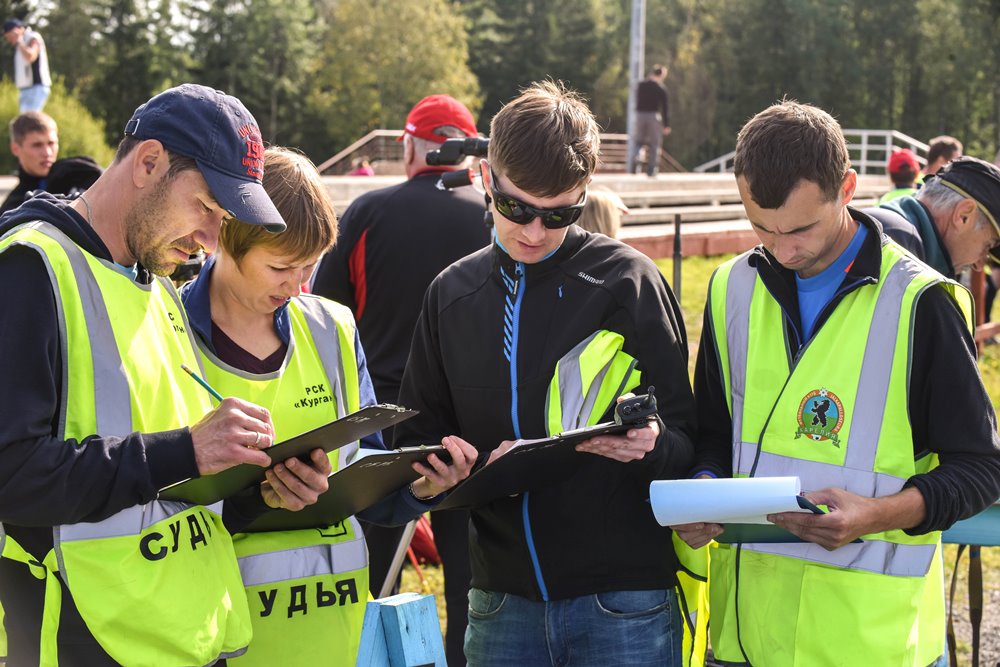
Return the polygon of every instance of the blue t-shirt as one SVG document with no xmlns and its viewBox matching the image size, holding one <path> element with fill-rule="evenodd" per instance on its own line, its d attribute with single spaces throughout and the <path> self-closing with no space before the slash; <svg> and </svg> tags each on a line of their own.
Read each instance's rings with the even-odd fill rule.
<svg viewBox="0 0 1000 667">
<path fill-rule="evenodd" d="M 812 337 L 817 318 L 836 293 L 843 281 L 844 275 L 855 259 L 868 232 L 864 225 L 859 225 L 853 239 L 837 259 L 829 266 L 818 274 L 809 278 L 802 278 L 797 274 L 795 275 L 803 337 L 803 343 Z"/>
</svg>

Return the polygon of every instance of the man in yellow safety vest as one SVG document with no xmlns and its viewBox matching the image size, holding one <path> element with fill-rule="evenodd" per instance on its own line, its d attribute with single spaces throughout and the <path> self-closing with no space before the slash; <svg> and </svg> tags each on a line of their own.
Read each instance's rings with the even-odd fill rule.
<svg viewBox="0 0 1000 667">
<path fill-rule="evenodd" d="M 1000 451 L 995 414 L 976 368 L 969 293 L 891 242 L 874 219 L 849 207 L 857 182 L 841 129 L 829 113 L 787 100 L 766 109 L 748 122 L 737 138 L 735 172 L 743 204 L 762 245 L 722 265 L 712 277 L 695 377 L 695 391 L 700 427 L 695 476 L 743 477 L 798 476 L 810 501 L 829 510 L 823 514 L 785 512 L 767 518 L 799 539 L 795 542 L 718 544 L 712 551 L 710 568 L 711 642 L 717 660 L 766 667 L 845 664 L 925 666 L 938 663 L 944 651 L 944 615 L 940 533 L 957 520 L 980 512 L 1000 495 Z M 979 202 L 970 215 L 982 219 L 984 248 L 998 243 L 1000 204 L 994 199 Z M 672 527 L 691 547 L 700 547 L 722 531 L 718 524 L 698 523 Z"/>
<path fill-rule="evenodd" d="M 167 276 L 193 252 L 215 248 L 223 219 L 234 217 L 279 232 L 285 225 L 261 185 L 264 148 L 255 119 L 237 99 L 203 86 L 183 85 L 156 96 L 134 112 L 112 165 L 85 194 L 71 203 L 42 194 L 0 219 L 0 300 L 3 304 L 0 373 L 8 390 L 0 404 L 0 519 L 3 523 L 0 592 L 9 638 L 9 665 L 202 665 L 243 652 L 250 638 L 250 619 L 230 536 L 223 526 L 221 504 L 207 507 L 156 500 L 159 488 L 184 479 L 214 473 L 238 464 L 270 465 L 262 450 L 273 443 L 274 430 L 267 410 L 231 397 L 213 409 L 207 393 L 182 372 L 181 363 L 197 369 L 200 363 L 183 308 Z M 302 506 L 326 489 L 327 459 L 326 466 L 293 462 L 274 470 L 294 492 L 264 501 L 277 506 Z"/>
</svg>

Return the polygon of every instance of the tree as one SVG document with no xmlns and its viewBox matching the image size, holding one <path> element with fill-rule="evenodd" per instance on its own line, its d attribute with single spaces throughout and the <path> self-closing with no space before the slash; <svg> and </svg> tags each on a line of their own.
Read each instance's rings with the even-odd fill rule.
<svg viewBox="0 0 1000 667">
<path fill-rule="evenodd" d="M 91 14 L 94 24 L 100 26 L 96 48 L 99 52 L 94 79 L 82 92 L 86 105 L 105 123 L 107 140 L 114 145 L 120 140 L 124 126 L 136 108 L 150 98 L 158 84 L 152 65 L 154 42 L 147 17 L 139 13 L 135 0 L 91 0 Z"/>
<path fill-rule="evenodd" d="M 311 0 L 220 0 L 189 10 L 196 24 L 192 31 L 191 52 L 197 82 L 220 89 L 239 98 L 254 115 L 266 141 L 273 143 L 293 144 L 300 135 L 297 129 L 302 123 L 303 99 L 306 95 L 308 73 L 316 56 L 319 31 Z"/>
<path fill-rule="evenodd" d="M 92 4 L 83 0 L 60 0 L 44 18 L 44 23 L 39 25 L 46 43 L 51 72 L 54 76 L 63 80 L 70 91 L 77 91 L 85 89 L 92 85 L 98 70 L 98 59 L 101 49 L 96 45 L 96 41 L 100 36 L 87 10 Z"/>
<path fill-rule="evenodd" d="M 499 3 L 482 0 L 462 0 L 462 9 L 469 22 L 470 66 L 483 86 L 485 101 L 478 123 L 485 125 L 505 102 L 516 96 L 521 89 L 532 82 L 548 78 L 561 80 L 590 100 L 604 126 L 611 124 L 618 109 L 625 107 L 620 92 L 615 89 L 621 85 L 622 55 L 627 51 L 627 14 L 620 3 L 605 3 L 598 0 L 509 0 Z M 627 72 L 624 95 L 627 94 Z"/>
<path fill-rule="evenodd" d="M 318 162 L 374 128 L 402 128 L 407 112 L 417 101 L 430 94 L 447 93 L 464 102 L 474 113 L 480 107 L 479 86 L 470 68 L 465 20 L 450 0 L 428 0 L 418 3 L 405 0 L 339 0 L 327 2 L 322 13 L 325 29 L 321 38 L 322 50 L 306 96 L 312 127 L 324 129 L 323 137 L 312 134 L 308 150 Z"/>
</svg>

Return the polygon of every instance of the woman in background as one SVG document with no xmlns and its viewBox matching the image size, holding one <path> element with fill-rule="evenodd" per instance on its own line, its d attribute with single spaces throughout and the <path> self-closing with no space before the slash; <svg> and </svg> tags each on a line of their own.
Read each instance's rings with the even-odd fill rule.
<svg viewBox="0 0 1000 667">
<path fill-rule="evenodd" d="M 588 189 L 587 198 L 584 210 L 577 224 L 583 229 L 591 232 L 603 234 L 612 238 L 616 237 L 621 225 L 622 216 L 628 214 L 629 210 L 618 194 L 600 186 L 596 186 Z"/>
</svg>

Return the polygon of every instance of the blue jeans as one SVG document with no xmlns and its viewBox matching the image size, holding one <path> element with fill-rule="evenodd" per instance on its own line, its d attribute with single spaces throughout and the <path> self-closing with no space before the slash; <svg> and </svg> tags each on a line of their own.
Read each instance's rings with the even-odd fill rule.
<svg viewBox="0 0 1000 667">
<path fill-rule="evenodd" d="M 19 113 L 31 111 L 42 111 L 50 93 L 49 87 L 39 84 L 23 89 L 19 89 Z"/>
<path fill-rule="evenodd" d="M 532 667 L 536 665 L 605 667 L 612 665 L 678 667 L 682 665 L 681 645 L 682 641 L 681 620 L 675 593 L 671 590 L 627 591 L 609 592 L 550 602 L 536 602 L 514 595 L 472 588 L 469 594 L 469 622 L 465 637 L 465 652 L 469 667 Z"/>
</svg>

